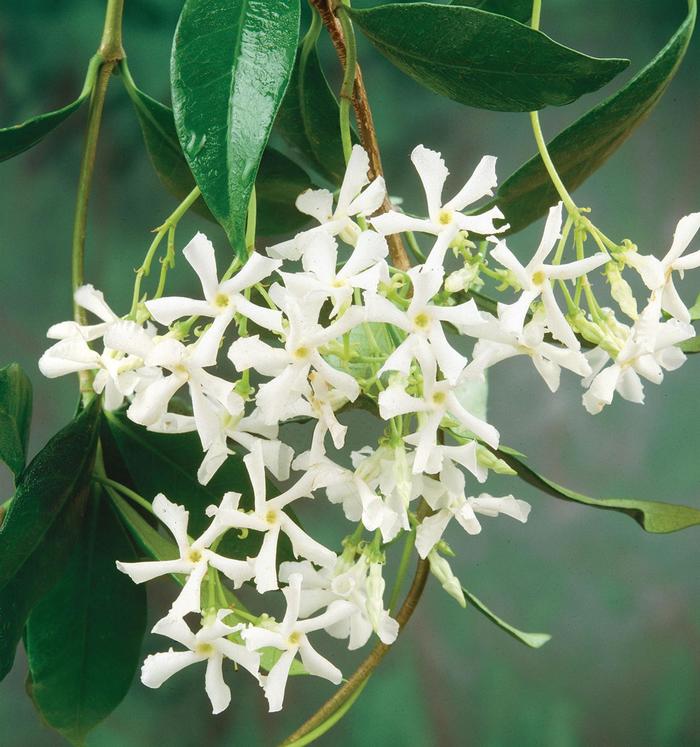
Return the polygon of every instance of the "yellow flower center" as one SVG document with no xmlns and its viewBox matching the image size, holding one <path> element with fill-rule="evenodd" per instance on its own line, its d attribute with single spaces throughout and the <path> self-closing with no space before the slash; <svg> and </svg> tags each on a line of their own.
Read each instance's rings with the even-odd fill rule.
<svg viewBox="0 0 700 747">
<path fill-rule="evenodd" d="M 194 549 L 190 549 L 187 554 L 187 559 L 192 562 L 196 563 L 200 561 L 202 557 L 201 551 Z"/>
<path fill-rule="evenodd" d="M 340 288 L 345 287 L 347 283 L 344 279 L 336 277 L 333 281 L 332 283 L 332 287 L 336 288 Z"/>
<path fill-rule="evenodd" d="M 414 323 L 417 328 L 422 329 L 426 329 L 430 324 L 430 318 L 428 314 L 424 312 L 421 312 L 414 317 Z"/>
<path fill-rule="evenodd" d="M 438 222 L 442 225 L 447 225 L 451 223 L 453 219 L 453 215 L 452 211 L 442 209 L 439 213 L 438 218 Z"/>
<path fill-rule="evenodd" d="M 302 632 L 294 631 L 289 635 L 288 640 L 288 644 L 295 646 L 299 644 L 302 638 Z"/>
<path fill-rule="evenodd" d="M 546 275 L 542 270 L 538 270 L 533 274 L 532 279 L 533 283 L 538 286 L 543 284 L 546 279 Z"/>
<path fill-rule="evenodd" d="M 276 522 L 277 518 L 277 512 L 273 509 L 269 509 L 265 516 L 265 521 L 269 524 L 273 524 Z"/>
<path fill-rule="evenodd" d="M 304 359 L 308 357 L 310 353 L 309 349 L 305 346 L 301 346 L 293 351 L 293 356 L 298 359 Z"/>
<path fill-rule="evenodd" d="M 214 306 L 221 308 L 226 308 L 230 302 L 230 298 L 226 295 L 222 293 L 218 293 L 214 300 Z"/>
<path fill-rule="evenodd" d="M 209 656 L 213 653 L 214 649 L 211 643 L 201 642 L 203 643 L 197 643 L 195 648 L 195 652 L 200 655 Z"/>
<path fill-rule="evenodd" d="M 437 391 L 432 396 L 432 400 L 434 404 L 441 406 L 445 403 L 446 399 L 446 394 L 441 391 Z"/>
</svg>

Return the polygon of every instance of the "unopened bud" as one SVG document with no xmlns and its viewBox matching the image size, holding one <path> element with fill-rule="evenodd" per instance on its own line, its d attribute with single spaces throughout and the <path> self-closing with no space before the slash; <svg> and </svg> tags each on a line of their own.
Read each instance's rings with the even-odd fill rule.
<svg viewBox="0 0 700 747">
<path fill-rule="evenodd" d="M 439 555 L 436 548 L 429 553 L 428 557 L 431 572 L 441 585 L 444 590 L 459 603 L 461 607 L 466 607 L 466 601 L 459 580 L 453 573 L 447 560 Z"/>
</svg>

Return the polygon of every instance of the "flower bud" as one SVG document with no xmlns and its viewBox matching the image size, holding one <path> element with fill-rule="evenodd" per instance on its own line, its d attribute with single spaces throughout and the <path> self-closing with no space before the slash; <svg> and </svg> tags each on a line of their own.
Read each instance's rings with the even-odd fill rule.
<svg viewBox="0 0 700 747">
<path fill-rule="evenodd" d="M 466 601 L 459 580 L 453 573 L 447 560 L 439 555 L 435 549 L 429 553 L 428 557 L 431 572 L 436 578 L 444 590 L 459 603 L 461 607 L 466 607 Z"/>
<path fill-rule="evenodd" d="M 612 297 L 618 304 L 621 310 L 629 317 L 635 321 L 638 317 L 637 303 L 630 286 L 622 276 L 619 265 L 616 262 L 612 261 L 605 266 L 605 273 L 610 284 L 610 289 Z"/>
</svg>

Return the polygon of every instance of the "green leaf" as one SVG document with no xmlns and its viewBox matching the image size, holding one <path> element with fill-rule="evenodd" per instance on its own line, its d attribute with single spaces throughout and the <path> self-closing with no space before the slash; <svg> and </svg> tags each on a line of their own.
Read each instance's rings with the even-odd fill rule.
<svg viewBox="0 0 700 747">
<path fill-rule="evenodd" d="M 551 635 L 542 633 L 532 633 L 524 632 L 512 626 L 494 613 L 480 600 L 470 592 L 466 588 L 462 587 L 462 591 L 467 599 L 477 610 L 511 636 L 528 646 L 536 649 L 541 647 L 551 639 Z"/>
<path fill-rule="evenodd" d="M 165 494 L 169 500 L 185 506 L 190 514 L 189 532 L 193 536 L 200 534 L 211 522 L 205 513 L 207 506 L 219 504 L 225 491 L 234 491 L 243 494 L 241 506 L 252 507 L 252 490 L 244 464 L 238 455 L 231 455 L 217 472 L 208 485 L 203 487 L 197 480 L 197 470 L 203 457 L 201 444 L 196 433 L 170 434 L 154 433 L 132 423 L 123 414 L 110 412 L 105 415 L 107 423 L 139 494 L 150 502 L 159 493 Z M 229 532 L 220 547 L 222 554 L 232 557 L 244 557 L 248 554 L 255 554 L 260 543 L 260 533 L 252 532 L 242 541 L 235 532 Z M 105 470 L 110 474 L 109 464 Z"/>
<path fill-rule="evenodd" d="M 402 71 L 433 92 L 470 106 L 500 111 L 532 111 L 551 105 L 562 106 L 605 85 L 629 64 L 627 60 L 594 58 L 560 45 L 544 34 L 505 17 L 469 7 L 448 6 L 422 3 L 390 4 L 364 10 L 350 10 L 353 20 L 377 49 Z"/>
<path fill-rule="evenodd" d="M 17 478 L 25 466 L 32 409 L 32 388 L 30 380 L 18 364 L 14 363 L 0 369 L 0 459 L 6 463 Z"/>
<path fill-rule="evenodd" d="M 485 11 L 501 15 L 506 16 L 522 23 L 528 22 L 532 15 L 532 0 L 452 0 L 451 5 L 473 7 Z"/>
<path fill-rule="evenodd" d="M 299 51 L 287 91 L 280 107 L 275 124 L 277 131 L 306 164 L 335 185 L 341 184 L 345 171 L 345 164 L 339 126 L 339 109 L 337 101 L 326 80 L 315 47 L 305 55 L 303 44 Z"/>
<path fill-rule="evenodd" d="M 121 66 L 122 78 L 127 92 L 132 102 L 142 133 L 148 155 L 158 176 L 166 190 L 180 200 L 184 199 L 196 185 L 178 140 L 172 109 L 162 104 L 139 89 L 135 84 L 124 61 Z M 201 197 L 193 206 L 193 210 L 209 220 L 215 220 Z"/>
<path fill-rule="evenodd" d="M 652 533 L 669 533 L 700 524 L 700 509 L 685 506 L 652 501 L 629 499 L 594 499 L 566 488 L 537 473 L 524 464 L 511 450 L 500 449 L 494 452 L 505 462 L 525 481 L 549 495 L 553 497 L 598 508 L 620 512 L 629 515 L 646 531 Z"/>
<path fill-rule="evenodd" d="M 98 401 L 94 400 L 79 416 L 51 439 L 22 473 L 14 498 L 0 530 L 0 680 L 8 673 L 13 663 L 15 650 L 32 607 L 47 592 L 61 575 L 70 556 L 81 525 L 94 457 L 100 410 Z"/>
<path fill-rule="evenodd" d="M 297 210 L 295 206 L 296 197 L 313 185 L 307 173 L 300 167 L 278 151 L 268 146 L 264 152 L 256 179 L 257 218 L 257 234 L 266 236 L 297 231 L 309 222 L 308 217 Z"/>
<path fill-rule="evenodd" d="M 123 80 L 136 112 L 150 159 L 164 187 L 179 200 L 183 200 L 196 185 L 178 139 L 172 110 L 138 89 L 129 75 L 128 68 L 123 67 Z M 275 149 L 266 147 L 256 179 L 258 217 L 257 222 L 258 232 L 264 236 L 300 230 L 309 219 L 294 208 L 294 203 L 296 196 L 312 186 L 311 180 L 305 171 Z M 201 197 L 193 206 L 193 210 L 209 220 L 215 220 Z"/>
<path fill-rule="evenodd" d="M 33 147 L 78 109 L 91 93 L 101 61 L 99 57 L 95 56 L 91 59 L 83 88 L 77 99 L 60 109 L 31 118 L 20 124 L 6 128 L 0 129 L 0 162 L 7 160 Z"/>
<path fill-rule="evenodd" d="M 106 496 L 98 489 L 92 493 L 89 511 L 72 558 L 58 581 L 33 609 L 28 619 L 25 639 L 30 673 L 29 689 L 33 702 L 46 722 L 74 744 L 83 744 L 87 733 L 111 713 L 126 695 L 139 664 L 141 643 L 146 628 L 146 595 L 144 587 L 134 584 L 129 577 L 117 570 L 116 560 L 131 562 L 137 559 L 130 539 Z"/>
<path fill-rule="evenodd" d="M 298 40 L 300 11 L 299 0 L 186 0 L 175 35 L 171 65 L 172 98 L 177 132 L 191 170 L 209 208 L 224 228 L 235 251 L 245 258 L 244 237 L 247 209 L 255 178 L 272 125 L 292 72 Z"/>
<path fill-rule="evenodd" d="M 569 191 L 575 190 L 615 152 L 650 113 L 660 99 L 673 78 L 686 52 L 696 21 L 696 1 L 690 0 L 688 16 L 658 55 L 620 90 L 592 109 L 553 139 L 548 145 L 549 152 L 560 176 Z M 524 164 L 500 186 L 492 203 L 500 207 L 511 226 L 510 233 L 520 230 L 545 214 L 559 199 L 538 154 Z"/>
<path fill-rule="evenodd" d="M 138 547 L 149 557 L 155 560 L 171 560 L 179 557 L 179 552 L 175 543 L 167 539 L 145 520 L 141 513 L 115 491 L 110 493 L 110 497 L 124 524 L 131 534 Z"/>
</svg>

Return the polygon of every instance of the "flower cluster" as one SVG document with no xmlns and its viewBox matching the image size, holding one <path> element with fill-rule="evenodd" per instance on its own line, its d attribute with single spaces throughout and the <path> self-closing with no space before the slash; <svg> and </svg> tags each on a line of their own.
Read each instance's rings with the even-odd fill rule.
<svg viewBox="0 0 700 747">
<path fill-rule="evenodd" d="M 498 456 L 499 432 L 464 396 L 481 383 L 489 367 L 514 356 L 527 356 L 552 393 L 558 389 L 562 367 L 582 378 L 585 409 L 596 414 L 618 394 L 634 403 L 644 401 L 642 378 L 657 384 L 686 359 L 678 345 L 694 336 L 691 315 L 676 290 L 675 277 L 700 265 L 700 251 L 682 255 L 700 226 L 700 212 L 681 219 L 668 254 L 661 260 L 642 254 L 629 242 L 615 244 L 580 213 L 563 218 L 562 204 L 551 207 L 540 244 L 524 265 L 507 246 L 505 218 L 497 208 L 473 208 L 496 187 L 495 157 L 485 156 L 463 188 L 449 201 L 441 196 L 448 173 L 440 154 L 418 145 L 411 157 L 425 190 L 428 217 L 418 218 L 396 211 L 376 215 L 386 196 L 382 178 L 368 179 L 368 156 L 355 145 L 338 196 L 322 189 L 304 192 L 295 204 L 319 224 L 232 266 L 219 278 L 213 246 L 198 233 L 182 252 L 202 284 L 201 298 L 161 297 L 141 301 L 133 314 L 121 319 L 91 285 L 79 289 L 74 300 L 101 321 L 87 326 L 65 321 L 50 328 L 48 336 L 56 341 L 39 360 L 42 373 L 52 377 L 78 371 L 92 371 L 92 385 L 109 410 L 125 406 L 129 420 L 154 432 L 197 431 L 203 452 L 198 480 L 206 485 L 234 451 L 242 451 L 253 495 L 228 492 L 206 511 L 212 523 L 196 540 L 188 536 L 188 511 L 158 494 L 152 510 L 173 535 L 179 558 L 118 565 L 138 584 L 169 573 L 184 580 L 180 594 L 153 630 L 185 647 L 148 656 L 141 673 L 144 684 L 155 688 L 186 665 L 206 660 L 205 686 L 215 713 L 225 709 L 231 698 L 221 670 L 226 659 L 250 672 L 264 688 L 271 711 L 282 707 L 287 677 L 294 667 L 339 684 L 342 672 L 311 645 L 321 630 L 359 649 L 374 635 L 386 644 L 395 641 L 399 628 L 384 600 L 385 545 L 404 534 L 450 594 L 463 601 L 461 587 L 443 556 L 451 553 L 442 536 L 453 519 L 471 536 L 481 531 L 480 517 L 506 516 L 525 523 L 531 506 L 511 495 L 494 496 L 471 487 L 486 482 L 489 471 L 509 472 Z M 295 512 L 320 493 L 341 507 L 352 527 L 335 552 L 301 529 Z M 360 402 L 384 422 L 380 441 L 353 452 L 347 463 L 342 452 L 348 431 L 342 412 Z M 233 593 L 247 584 L 262 598 L 281 589 L 287 608 L 282 620 L 248 611 Z M 405 273 L 389 264 L 388 234 L 405 234 L 421 261 Z M 307 450 L 297 454 L 280 436 L 285 424 L 302 420 L 313 424 Z M 594 285 L 601 274 L 609 280 L 611 297 L 629 323 L 597 300 Z M 623 271 L 635 271 L 648 291 L 641 311 Z M 236 537 L 249 534 L 259 540 L 256 553 L 236 558 Z M 496 304 L 480 293 L 489 282 L 505 295 Z M 180 390 L 188 392 L 189 411 L 173 401 Z M 195 633 L 184 619 L 193 612 L 202 618 Z M 576 258 L 562 261 L 570 238 Z M 425 256 L 414 233 L 428 236 Z M 296 560 L 283 560 L 285 545 Z M 590 238 L 596 252 L 585 253 Z"/>
</svg>

